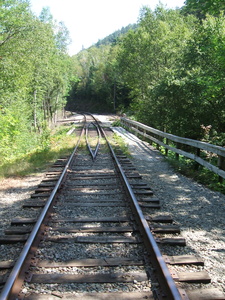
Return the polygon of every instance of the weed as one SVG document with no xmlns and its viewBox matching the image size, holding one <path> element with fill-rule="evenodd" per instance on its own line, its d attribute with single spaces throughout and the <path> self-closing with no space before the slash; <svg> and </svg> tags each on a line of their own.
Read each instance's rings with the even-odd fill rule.
<svg viewBox="0 0 225 300">
<path fill-rule="evenodd" d="M 5 159 L 0 167 L 0 177 L 19 176 L 23 176 L 34 173 L 39 172 L 44 170 L 56 160 L 60 157 L 69 155 L 74 147 L 77 141 L 77 137 L 73 135 L 66 135 L 69 129 L 64 127 L 63 129 L 59 127 L 59 128 L 49 135 L 48 144 L 50 146 L 44 148 L 39 146 L 25 154 L 16 156 L 10 159 Z"/>
<path fill-rule="evenodd" d="M 175 153 L 169 151 L 167 156 L 166 159 L 169 163 L 174 169 L 176 171 L 206 186 L 212 190 L 217 191 L 218 191 L 225 194 L 225 183 L 222 183 L 218 181 L 218 175 L 217 175 L 206 168 L 200 165 L 194 161 L 190 159 L 185 158 L 185 157 L 180 155 L 178 161 L 175 157 Z"/>
</svg>

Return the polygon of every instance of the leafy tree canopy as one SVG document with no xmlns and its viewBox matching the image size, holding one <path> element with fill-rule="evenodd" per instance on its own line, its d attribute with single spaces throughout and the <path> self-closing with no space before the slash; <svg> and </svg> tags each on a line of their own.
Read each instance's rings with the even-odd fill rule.
<svg viewBox="0 0 225 300">
<path fill-rule="evenodd" d="M 183 8 L 186 13 L 190 13 L 195 15 L 199 18 L 201 19 L 204 18 L 208 14 L 215 16 L 219 16 L 220 14 L 225 12 L 225 4 L 224 0 L 186 0 L 185 3 L 185 7 Z"/>
</svg>

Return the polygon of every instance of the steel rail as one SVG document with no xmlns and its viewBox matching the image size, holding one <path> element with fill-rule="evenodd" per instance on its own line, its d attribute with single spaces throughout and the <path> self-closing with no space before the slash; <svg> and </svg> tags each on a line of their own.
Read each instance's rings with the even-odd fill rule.
<svg viewBox="0 0 225 300">
<path fill-rule="evenodd" d="M 51 205 L 56 194 L 73 159 L 82 138 L 84 134 L 84 126 L 83 126 L 79 139 L 75 147 L 73 152 L 70 157 L 66 165 L 63 170 L 61 175 L 57 182 L 55 187 L 51 193 L 37 221 L 34 226 L 32 231 L 29 236 L 28 240 L 26 242 L 20 255 L 9 276 L 0 295 L 0 300 L 3 300 L 10 299 L 10 294 L 13 288 L 15 281 L 19 278 L 21 270 L 28 255 L 31 248 L 44 220 Z M 86 121 L 86 117 L 84 115 L 85 119 L 85 123 Z"/>
<path fill-rule="evenodd" d="M 166 292 L 166 298 L 168 299 L 179 300 L 183 299 L 175 283 L 165 262 L 158 246 L 146 220 L 143 213 L 141 208 L 133 191 L 129 183 L 121 165 L 112 147 L 109 142 L 105 133 L 96 120 L 97 123 L 107 143 L 120 174 L 123 180 L 126 189 L 132 201 L 133 206 L 135 213 L 138 217 L 137 220 L 139 224 L 141 232 L 144 237 L 144 241 L 147 248 L 151 255 L 155 259 L 151 260 L 151 261 L 159 273 L 158 279 L 163 288 Z"/>
<path fill-rule="evenodd" d="M 100 127 L 93 122 L 90 122 L 86 127 L 86 140 L 87 146 L 91 155 L 93 160 L 95 160 L 95 159 L 97 155 L 100 144 L 100 140 L 101 134 L 99 128 Z M 98 140 L 97 144 L 95 148 L 95 151 L 93 152 L 89 142 L 88 141 L 88 130 L 91 125 L 94 125 L 97 131 L 98 135 Z"/>
</svg>

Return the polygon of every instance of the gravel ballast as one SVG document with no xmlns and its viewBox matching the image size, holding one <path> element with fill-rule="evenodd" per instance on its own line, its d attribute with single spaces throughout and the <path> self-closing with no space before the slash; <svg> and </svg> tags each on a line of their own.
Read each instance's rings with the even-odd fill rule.
<svg viewBox="0 0 225 300">
<path fill-rule="evenodd" d="M 225 290 L 225 195 L 218 192 L 214 192 L 189 178 L 174 172 L 173 168 L 167 162 L 162 154 L 147 143 L 140 140 L 134 135 L 120 128 L 112 128 L 115 132 L 123 137 L 128 145 L 132 158 L 133 163 L 145 181 L 149 184 L 153 191 L 155 196 L 160 200 L 161 208 L 159 212 L 148 211 L 153 215 L 162 214 L 167 214 L 172 216 L 176 224 L 180 225 L 181 231 L 181 236 L 186 239 L 187 247 L 178 247 L 179 249 L 163 246 L 161 250 L 163 254 L 171 255 L 192 254 L 200 256 L 204 262 L 204 270 L 208 272 L 211 279 L 211 283 L 208 287 L 215 287 L 224 292 Z"/>
<path fill-rule="evenodd" d="M 169 255 L 194 254 L 199 256 L 203 259 L 205 264 L 204 268 L 209 274 L 211 278 L 211 283 L 207 287 L 215 287 L 225 292 L 225 241 L 224 228 L 225 223 L 224 219 L 225 213 L 225 195 L 218 192 L 214 192 L 186 177 L 174 172 L 165 159 L 159 152 L 146 143 L 141 141 L 135 136 L 120 128 L 114 128 L 114 131 L 123 136 L 129 147 L 133 163 L 139 172 L 143 177 L 144 181 L 150 185 L 156 197 L 160 200 L 161 207 L 160 211 L 152 210 L 146 210 L 151 216 L 155 216 L 159 214 L 171 215 L 175 223 L 179 225 L 181 229 L 181 236 L 186 239 L 187 246 L 174 248 L 163 246 L 161 248 L 162 253 Z M 10 226 L 10 220 L 16 217 L 37 217 L 38 210 L 22 210 L 21 208 L 24 201 L 28 200 L 43 177 L 42 173 L 35 176 L 28 176 L 24 178 L 9 178 L 0 182 L 1 228 L 1 235 L 4 234 L 4 229 Z M 15 259 L 9 256 L 9 250 L 4 244 L 1 248 L 1 260 L 6 254 L 5 259 Z M 83 207 L 76 215 L 82 215 Z M 50 257 L 54 254 L 49 251 L 48 255 Z M 21 245 L 17 245 L 18 253 Z M 193 269 L 201 269 L 201 267 L 193 267 Z M 96 249 L 97 256 L 99 249 Z M 42 256 L 41 250 L 39 255 Z"/>
</svg>

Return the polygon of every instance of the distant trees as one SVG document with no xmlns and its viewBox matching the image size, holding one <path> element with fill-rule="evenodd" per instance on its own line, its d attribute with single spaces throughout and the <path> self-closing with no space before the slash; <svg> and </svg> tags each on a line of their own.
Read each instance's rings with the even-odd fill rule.
<svg viewBox="0 0 225 300">
<path fill-rule="evenodd" d="M 96 111 L 107 112 L 118 110 L 120 108 L 127 107 L 130 103 L 130 98 L 128 88 L 124 83 L 118 68 L 117 57 L 119 46 L 120 37 L 128 31 L 137 29 L 137 25 L 128 25 L 128 26 L 119 30 L 105 38 L 97 42 L 96 45 L 84 50 L 72 57 L 72 64 L 74 72 L 74 83 L 67 99 L 67 109 Z"/>
<path fill-rule="evenodd" d="M 188 0 L 182 9 L 166 9 L 160 5 L 153 11 L 146 7 L 142 8 L 138 24 L 125 27 L 71 58 L 67 54 L 67 46 L 70 41 L 68 31 L 64 24 L 55 22 L 47 8 L 43 9 L 38 19 L 30 10 L 29 0 L 0 0 L 0 16 L 1 20 L 0 33 L 0 157 L 7 156 L 17 153 L 23 153 L 34 148 L 38 141 L 42 142 L 43 147 L 47 147 L 47 126 L 56 119 L 58 110 L 64 107 L 74 110 L 101 112 L 124 112 L 132 114 L 137 120 L 162 130 L 187 137 L 202 138 L 202 128 L 211 125 L 210 134 L 213 138 L 213 142 L 224 145 L 223 133 L 225 129 L 225 90 L 224 85 L 225 63 L 225 31 L 224 0 L 206 1 Z"/>
<path fill-rule="evenodd" d="M 69 86 L 70 71 L 69 58 L 66 52 L 66 45 L 68 38 L 68 33 L 66 29 L 62 24 L 58 25 L 53 19 L 48 10 L 44 9 L 39 19 L 30 12 L 29 1 L 23 0 L 6 0 L 0 2 L 1 27 L 0 28 L 0 133 L 0 156 L 10 153 L 13 155 L 17 152 L 22 152 L 27 151 L 35 146 L 38 135 L 43 133 L 47 124 L 53 120 L 57 110 L 62 108 L 65 104 L 65 95 Z"/>
<path fill-rule="evenodd" d="M 147 7 L 143 8 L 140 14 L 138 26 L 129 30 L 118 39 L 116 43 L 92 47 L 73 57 L 75 73 L 77 80 L 69 99 L 70 105 L 75 104 L 74 108 L 82 108 L 82 100 L 88 109 L 114 111 L 130 111 L 138 120 L 161 130 L 165 130 L 174 134 L 192 138 L 201 138 L 203 134 L 202 125 L 206 126 L 210 125 L 213 141 L 219 144 L 223 144 L 223 133 L 225 129 L 225 104 L 224 85 L 225 63 L 224 55 L 225 51 L 225 18 L 223 14 L 224 1 L 218 1 L 217 11 L 213 9 L 215 2 L 187 0 L 185 6 L 179 10 L 166 9 L 160 5 L 153 11 Z M 205 10 L 200 9 L 202 13 L 201 17 L 193 8 L 204 6 Z"/>
</svg>

